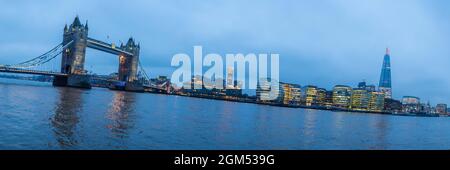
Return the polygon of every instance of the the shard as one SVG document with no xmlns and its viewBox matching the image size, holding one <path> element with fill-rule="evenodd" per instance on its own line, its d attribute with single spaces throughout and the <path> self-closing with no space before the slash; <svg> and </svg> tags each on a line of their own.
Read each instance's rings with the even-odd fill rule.
<svg viewBox="0 0 450 170">
<path fill-rule="evenodd" d="M 386 53 L 384 57 L 381 73 L 379 84 L 379 90 L 385 94 L 385 98 L 392 98 L 392 93 L 391 74 L 390 55 L 390 50 L 388 47 L 386 50 Z"/>
</svg>

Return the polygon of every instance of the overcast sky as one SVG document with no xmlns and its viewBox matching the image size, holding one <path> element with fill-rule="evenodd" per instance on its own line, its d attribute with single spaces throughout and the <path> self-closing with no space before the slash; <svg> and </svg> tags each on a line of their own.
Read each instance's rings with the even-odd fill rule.
<svg viewBox="0 0 450 170">
<path fill-rule="evenodd" d="M 208 1 L 200 0 L 157 0 L 128 1 L 96 0 L 51 1 L 47 0 L 33 1 L 10 1 L 2 0 L 0 8 L 0 64 L 10 64 L 37 56 L 53 47 L 61 42 L 64 24 L 70 24 L 77 14 L 83 22 L 89 20 L 89 36 L 101 40 L 118 43 L 125 41 L 132 35 L 141 45 L 141 61 L 151 76 L 170 75 L 174 69 L 170 67 L 172 56 L 177 53 L 185 53 L 192 54 L 194 45 L 202 45 L 205 53 L 218 53 L 224 55 L 228 53 L 280 53 L 280 75 L 282 81 L 304 85 L 313 84 L 330 89 L 337 84 L 356 86 L 357 82 L 364 80 L 372 84 L 378 84 L 385 47 L 391 47 L 393 93 L 396 98 L 406 95 L 415 95 L 434 104 L 442 102 L 450 103 L 450 66 L 450 0 L 323 0 L 319 1 L 311 0 L 249 0 L 245 1 L 237 0 Z M 116 72 L 118 61 L 117 57 L 88 49 L 86 68 L 101 74 Z"/>
</svg>

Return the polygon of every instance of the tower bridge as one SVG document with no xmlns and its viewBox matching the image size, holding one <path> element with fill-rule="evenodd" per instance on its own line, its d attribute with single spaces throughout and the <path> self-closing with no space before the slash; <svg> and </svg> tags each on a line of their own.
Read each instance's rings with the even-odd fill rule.
<svg viewBox="0 0 450 170">
<path fill-rule="evenodd" d="M 129 39 L 126 45 L 121 44 L 121 47 L 115 47 L 114 45 L 91 38 L 88 35 L 89 28 L 87 22 L 83 25 L 80 21 L 78 15 L 71 25 L 64 27 L 63 40 L 62 45 L 65 47 L 62 53 L 61 72 L 70 75 L 67 77 L 62 77 L 56 76 L 55 78 L 54 85 L 82 87 L 90 88 L 89 81 L 89 76 L 82 76 L 86 73 L 84 68 L 86 53 L 86 48 L 90 48 L 98 50 L 118 56 L 119 60 L 118 75 L 118 81 L 125 82 L 128 84 L 128 88 L 136 88 L 134 82 L 138 80 L 137 76 L 139 57 L 140 45 L 135 43 L 133 38 Z M 74 42 L 67 46 L 66 46 L 69 42 Z"/>
<path fill-rule="evenodd" d="M 63 39 L 62 43 L 44 54 L 40 56 L 21 63 L 10 65 L 0 65 L 0 72 L 28 74 L 54 76 L 53 86 L 65 86 L 83 88 L 91 88 L 91 77 L 84 68 L 86 55 L 86 48 L 90 48 L 118 56 L 119 63 L 118 70 L 118 77 L 114 85 L 110 88 L 114 88 L 132 91 L 144 91 L 144 87 L 151 88 L 157 88 L 148 83 L 149 79 L 142 67 L 140 67 L 139 56 L 140 48 L 140 44 L 137 44 L 133 38 L 129 39 L 126 44 L 122 44 L 119 46 L 92 38 L 88 36 L 89 28 L 88 23 L 82 24 L 78 16 L 77 16 L 69 27 L 66 23 L 63 33 Z M 47 63 L 51 60 L 53 60 L 61 54 L 61 60 L 59 72 L 43 70 L 36 70 L 31 68 Z M 145 77 L 139 77 L 138 72 L 141 71 Z M 143 79 L 147 81 L 138 81 Z"/>
</svg>

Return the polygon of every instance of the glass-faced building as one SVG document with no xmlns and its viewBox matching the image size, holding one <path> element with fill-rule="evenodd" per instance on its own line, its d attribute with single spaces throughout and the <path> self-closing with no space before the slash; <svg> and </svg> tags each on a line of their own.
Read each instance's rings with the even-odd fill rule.
<svg viewBox="0 0 450 170">
<path fill-rule="evenodd" d="M 280 83 L 281 88 L 283 92 L 283 104 L 286 105 L 298 105 L 300 104 L 301 94 L 301 87 L 300 85 L 285 83 Z"/>
<path fill-rule="evenodd" d="M 333 91 L 326 91 L 325 94 L 325 99 L 324 106 L 328 107 L 332 107 L 333 105 Z"/>
<path fill-rule="evenodd" d="M 370 94 L 368 110 L 374 112 L 382 112 L 384 110 L 385 98 L 385 93 L 381 92 L 371 92 L 368 94 Z"/>
<path fill-rule="evenodd" d="M 322 88 L 318 88 L 317 91 L 316 104 L 319 106 L 324 106 L 326 105 L 327 91 L 326 89 Z"/>
<path fill-rule="evenodd" d="M 413 96 L 404 96 L 402 100 L 402 111 L 406 113 L 416 113 L 420 112 L 420 98 Z"/>
<path fill-rule="evenodd" d="M 384 93 L 386 98 L 392 98 L 392 90 L 391 77 L 391 73 L 390 54 L 390 50 L 388 47 L 386 50 L 386 53 L 384 57 L 383 62 L 380 79 L 379 84 L 379 91 L 383 93 Z"/>
<path fill-rule="evenodd" d="M 352 89 L 350 86 L 338 85 L 333 88 L 333 106 L 346 109 L 350 108 L 351 105 Z"/>
<path fill-rule="evenodd" d="M 358 88 L 368 90 L 366 91 L 371 92 L 376 91 L 376 86 L 374 85 L 366 85 L 368 84 L 364 81 L 359 83 L 358 84 Z"/>
<path fill-rule="evenodd" d="M 262 103 L 281 103 L 283 102 L 284 92 L 282 88 L 282 85 L 276 80 L 268 78 L 269 79 L 260 79 L 258 82 L 256 91 L 257 101 L 257 102 Z"/>
<path fill-rule="evenodd" d="M 351 107 L 353 110 L 366 111 L 368 110 L 369 102 L 369 96 L 370 98 L 368 91 L 365 89 L 359 88 L 355 88 L 354 90 L 353 88 L 351 102 Z"/>
<path fill-rule="evenodd" d="M 384 110 L 388 112 L 395 113 L 401 112 L 402 108 L 402 103 L 400 101 L 393 99 L 385 99 Z"/>
<path fill-rule="evenodd" d="M 306 93 L 305 98 L 306 96 L 305 101 L 305 105 L 307 106 L 311 106 L 315 105 L 317 101 L 316 102 L 317 96 L 317 89 L 319 89 L 315 86 L 306 86 L 305 89 L 305 95 Z"/>
</svg>

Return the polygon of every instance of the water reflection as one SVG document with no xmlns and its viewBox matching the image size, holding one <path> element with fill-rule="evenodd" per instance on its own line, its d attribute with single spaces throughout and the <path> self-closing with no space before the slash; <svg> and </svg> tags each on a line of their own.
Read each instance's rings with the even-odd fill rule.
<svg viewBox="0 0 450 170">
<path fill-rule="evenodd" d="M 133 115 L 135 107 L 136 94 L 127 92 L 116 91 L 113 98 L 112 102 L 111 102 L 106 116 L 110 121 L 106 128 L 110 129 L 115 138 L 124 138 L 128 136 L 128 129 L 133 128 L 134 122 Z"/>
<path fill-rule="evenodd" d="M 387 149 L 388 145 L 387 136 L 389 123 L 386 116 L 374 116 L 374 125 L 372 126 L 376 136 L 375 137 L 377 143 L 375 143 L 375 149 Z"/>
<path fill-rule="evenodd" d="M 79 122 L 79 118 L 78 114 L 82 108 L 82 91 L 84 91 L 80 89 L 64 88 L 57 88 L 57 92 L 58 98 L 54 111 L 54 115 L 51 119 L 51 123 L 56 140 L 61 148 L 71 148 L 77 146 L 78 142 L 76 136 L 76 127 Z"/>
<path fill-rule="evenodd" d="M 4 102 L 0 102 L 0 123 L 3 127 L 0 131 L 0 148 L 11 149 L 189 149 L 247 149 L 251 150 L 270 149 L 450 149 L 450 135 L 444 131 L 450 128 L 450 121 L 446 118 L 431 118 L 396 116 L 358 113 L 335 112 L 315 110 L 284 108 L 181 97 L 160 95 L 119 92 L 95 88 L 89 91 L 71 88 L 39 87 L 4 84 L 0 83 L 0 91 L 4 93 L 0 98 Z M 26 96 L 26 92 L 32 93 L 32 97 Z"/>
<path fill-rule="evenodd" d="M 306 111 L 305 109 L 305 117 L 303 125 L 304 125 L 303 130 L 304 128 L 304 133 L 306 136 L 310 136 L 312 137 L 314 136 L 316 132 L 315 131 L 317 120 L 317 114 L 318 114 L 316 110 L 307 109 Z"/>
</svg>

